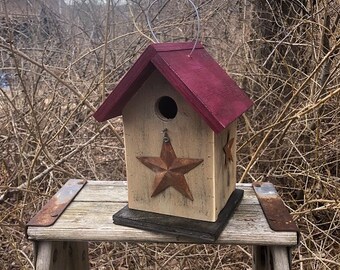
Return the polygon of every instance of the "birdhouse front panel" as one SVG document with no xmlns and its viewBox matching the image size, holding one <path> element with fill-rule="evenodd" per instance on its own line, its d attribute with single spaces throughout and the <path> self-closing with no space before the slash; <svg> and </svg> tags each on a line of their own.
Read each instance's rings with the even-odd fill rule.
<svg viewBox="0 0 340 270">
<path fill-rule="evenodd" d="M 217 135 L 188 103 L 169 83 L 158 70 L 154 70 L 134 95 L 129 100 L 123 110 L 123 117 L 125 137 L 129 208 L 134 209 L 208 221 L 215 221 L 221 209 L 225 206 L 230 194 L 234 191 L 236 179 L 235 175 L 236 159 L 235 151 L 236 137 L 236 122 L 232 123 L 224 130 Z"/>
</svg>

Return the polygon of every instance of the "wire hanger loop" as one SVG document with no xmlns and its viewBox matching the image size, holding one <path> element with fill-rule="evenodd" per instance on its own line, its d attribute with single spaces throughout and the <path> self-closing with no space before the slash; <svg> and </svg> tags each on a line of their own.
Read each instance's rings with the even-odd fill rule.
<svg viewBox="0 0 340 270">
<path fill-rule="evenodd" d="M 197 32 L 195 42 L 193 47 L 189 55 L 190 58 L 197 45 L 199 39 L 200 33 L 200 18 L 197 6 L 196 6 L 192 0 L 187 0 L 192 6 L 194 9 L 196 14 L 197 28 Z M 160 43 L 159 39 L 156 36 L 154 31 L 153 30 L 149 15 L 150 10 L 152 7 L 158 0 L 154 0 L 149 6 L 146 13 L 146 16 L 148 27 L 151 33 L 153 38 L 156 43 Z"/>
</svg>

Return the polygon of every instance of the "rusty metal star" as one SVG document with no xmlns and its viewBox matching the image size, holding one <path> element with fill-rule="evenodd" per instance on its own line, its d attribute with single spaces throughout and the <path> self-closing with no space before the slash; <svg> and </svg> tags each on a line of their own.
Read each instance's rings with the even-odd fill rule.
<svg viewBox="0 0 340 270">
<path fill-rule="evenodd" d="M 141 162 L 147 167 L 156 173 L 154 183 L 155 188 L 151 196 L 152 198 L 162 192 L 171 186 L 181 193 L 184 196 L 193 201 L 193 197 L 184 175 L 196 167 L 203 162 L 203 159 L 177 158 L 169 139 L 168 141 L 163 141 L 160 157 L 136 157 Z"/>
<path fill-rule="evenodd" d="M 225 165 L 227 165 L 227 163 L 231 161 L 232 162 L 234 161 L 233 158 L 231 147 L 232 148 L 234 142 L 234 138 L 229 139 L 231 140 L 228 139 L 227 142 L 223 148 L 224 154 L 225 152 Z"/>
</svg>

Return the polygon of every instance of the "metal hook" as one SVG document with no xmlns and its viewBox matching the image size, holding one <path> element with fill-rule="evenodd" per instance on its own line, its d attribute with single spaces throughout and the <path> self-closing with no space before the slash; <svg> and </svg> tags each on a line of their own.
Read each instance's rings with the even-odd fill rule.
<svg viewBox="0 0 340 270">
<path fill-rule="evenodd" d="M 167 132 L 168 132 L 168 129 L 166 128 L 162 130 L 163 136 L 163 142 L 167 143 L 171 140 L 170 139 Z"/>
<path fill-rule="evenodd" d="M 199 14 L 198 9 L 192 0 L 187 0 L 193 7 L 195 11 L 197 20 L 197 33 L 194 45 L 189 55 L 190 58 L 197 45 L 200 33 L 200 18 Z M 149 16 L 149 12 L 151 8 L 158 0 L 154 0 L 150 5 L 147 10 L 146 15 L 147 23 L 150 31 L 153 37 L 153 39 L 157 42 L 155 43 L 159 43 L 159 41 L 154 32 L 152 28 L 151 22 Z"/>
</svg>

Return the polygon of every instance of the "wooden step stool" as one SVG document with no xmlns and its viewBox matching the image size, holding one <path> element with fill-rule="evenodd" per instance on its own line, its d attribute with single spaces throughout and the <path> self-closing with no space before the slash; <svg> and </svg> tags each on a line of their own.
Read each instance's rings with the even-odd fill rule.
<svg viewBox="0 0 340 270">
<path fill-rule="evenodd" d="M 195 240 L 145 231 L 113 224 L 112 215 L 127 204 L 127 181 L 86 181 L 71 179 L 64 186 L 27 225 L 27 236 L 34 244 L 36 270 L 59 269 L 89 269 L 88 250 L 88 241 L 152 242 L 165 243 L 195 243 Z M 291 260 L 290 252 L 292 247 L 298 244 L 298 233 L 294 231 L 273 231 L 269 226 L 258 199 L 251 184 L 238 184 L 237 188 L 244 189 L 244 197 L 228 224 L 215 243 L 222 244 L 253 245 L 253 269 L 278 269 L 282 270 L 290 269 Z M 278 213 L 283 209 L 277 209 Z M 54 224 L 49 226 L 49 222 Z"/>
</svg>

